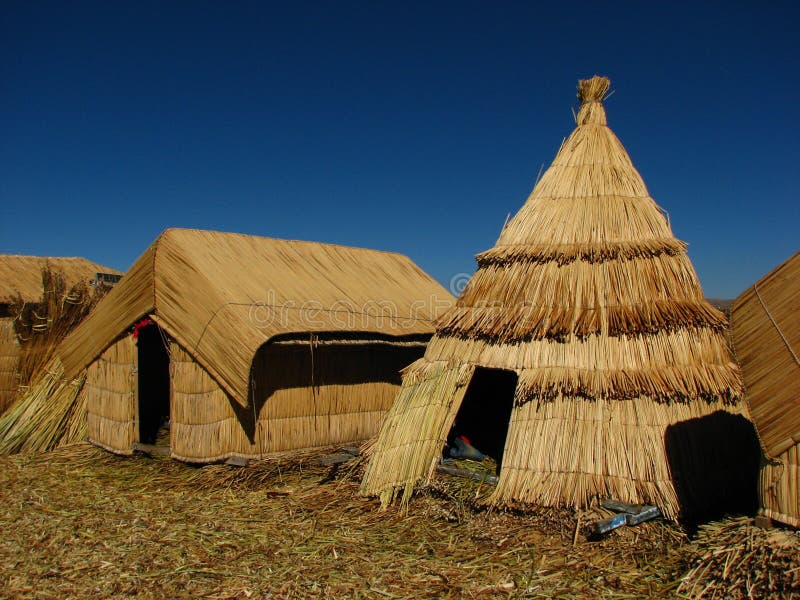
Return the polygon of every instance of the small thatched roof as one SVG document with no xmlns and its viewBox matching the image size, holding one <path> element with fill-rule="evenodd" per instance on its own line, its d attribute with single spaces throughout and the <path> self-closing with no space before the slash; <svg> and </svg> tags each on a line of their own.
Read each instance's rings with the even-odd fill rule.
<svg viewBox="0 0 800 600">
<path fill-rule="evenodd" d="M 734 346 L 743 374 L 750 411 L 768 457 L 776 457 L 800 441 L 800 252 L 798 252 L 746 290 L 735 301 L 731 308 L 731 321 Z"/>
<path fill-rule="evenodd" d="M 451 310 L 442 316 L 424 357 L 407 370 L 404 385 L 379 437 L 364 482 L 365 493 L 381 493 L 385 499 L 430 476 L 475 367 L 511 370 L 518 378 L 499 482 L 491 502 L 498 504 L 520 501 L 551 505 L 584 506 L 598 496 L 659 504 L 669 516 L 681 510 L 674 484 L 676 455 L 682 453 L 689 462 L 696 458 L 690 438 L 665 449 L 665 437 L 670 427 L 720 411 L 740 412 L 741 380 L 723 336 L 727 318 L 706 301 L 683 242 L 677 240 L 619 140 L 607 125 L 603 102 L 610 85 L 605 77 L 580 81 L 577 127 L 566 140 L 518 213 L 506 224 L 495 247 L 477 256 L 478 269 Z M 485 411 L 493 411 L 497 399 L 486 397 Z"/>
<path fill-rule="evenodd" d="M 42 298 L 42 270 L 47 267 L 64 273 L 67 286 L 71 286 L 81 281 L 89 282 L 95 278 L 96 272 L 104 273 L 119 274 L 120 272 L 80 257 L 47 257 L 0 254 L 0 303 L 12 303 L 19 293 L 24 301 L 33 302 L 40 302 Z"/>
<path fill-rule="evenodd" d="M 92 362 L 144 315 L 153 315 L 160 326 L 202 365 L 231 397 L 246 406 L 251 365 L 257 349 L 280 334 L 351 333 L 396 339 L 433 334 L 433 320 L 453 303 L 451 295 L 407 257 L 399 254 L 311 242 L 291 241 L 212 231 L 173 229 L 165 231 L 134 264 L 129 271 L 79 328 L 66 339 L 59 351 L 68 376 L 73 376 Z"/>
</svg>

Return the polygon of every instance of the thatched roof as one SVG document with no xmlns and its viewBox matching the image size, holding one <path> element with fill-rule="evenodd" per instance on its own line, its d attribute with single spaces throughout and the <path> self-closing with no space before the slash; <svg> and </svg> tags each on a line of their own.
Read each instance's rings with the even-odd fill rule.
<svg viewBox="0 0 800 600">
<path fill-rule="evenodd" d="M 656 502 L 674 516 L 679 508 L 664 445 L 665 430 L 673 424 L 721 410 L 739 411 L 740 379 L 722 333 L 727 324 L 725 316 L 706 301 L 683 242 L 677 240 L 619 140 L 607 125 L 602 101 L 610 87 L 606 77 L 580 81 L 577 127 L 566 140 L 518 213 L 505 226 L 495 247 L 477 256 L 478 269 L 451 310 L 442 316 L 424 358 L 407 371 L 406 384 L 387 419 L 364 481 L 364 492 L 392 494 L 430 476 L 474 366 L 513 370 L 519 377 L 495 504 L 517 501 L 581 506 L 598 495 Z M 425 448 L 409 443 L 422 429 L 429 435 Z M 422 426 L 437 420 L 429 412 L 441 414 L 441 430 Z M 412 448 L 426 458 L 406 457 L 404 448 Z"/>
<path fill-rule="evenodd" d="M 84 323 L 64 341 L 60 353 L 68 375 L 74 375 L 94 360 L 141 317 L 153 314 L 159 325 L 196 359 L 237 402 L 247 405 L 249 376 L 254 355 L 260 346 L 279 335 L 316 332 L 353 333 L 397 339 L 433 334 L 432 321 L 453 303 L 451 295 L 407 257 L 393 253 L 310 242 L 291 241 L 212 231 L 169 229 L 148 248 Z"/>
<path fill-rule="evenodd" d="M 121 272 L 79 257 L 47 257 L 16 255 L 0 255 L 0 303 L 11 303 L 19 293 L 24 301 L 33 302 L 40 302 L 42 297 L 42 270 L 47 267 L 64 273 L 68 287 L 80 281 L 88 282 L 94 279 L 97 272 L 116 274 Z"/>
<path fill-rule="evenodd" d="M 775 457 L 800 442 L 800 346 L 800 252 L 798 252 L 746 290 L 737 298 L 731 308 L 731 322 L 735 351 L 741 367 L 752 417 L 768 456 Z"/>
</svg>

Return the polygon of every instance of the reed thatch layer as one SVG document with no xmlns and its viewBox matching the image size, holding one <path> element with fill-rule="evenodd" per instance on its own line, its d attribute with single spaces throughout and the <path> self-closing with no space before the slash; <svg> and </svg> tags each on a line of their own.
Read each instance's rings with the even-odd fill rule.
<svg viewBox="0 0 800 600">
<path fill-rule="evenodd" d="M 728 325 L 724 315 L 705 301 L 687 256 L 662 255 L 648 259 L 614 260 L 592 263 L 582 260 L 563 264 L 553 261 L 545 263 L 527 262 L 500 265 L 494 264 L 479 269 L 464 290 L 455 309 L 448 312 L 436 323 L 439 335 L 476 336 L 495 341 L 507 341 L 561 337 L 573 333 L 580 337 L 595 334 L 615 336 L 673 330 L 688 326 L 723 329 Z"/>
<path fill-rule="evenodd" d="M 15 255 L 0 255 L 0 304 L 11 303 L 20 297 L 27 302 L 37 303 L 41 301 L 42 285 L 41 276 L 42 270 L 51 270 L 63 273 L 68 287 L 80 283 L 87 284 L 94 279 L 97 273 L 121 274 L 118 271 L 79 257 L 46 257 Z"/>
<path fill-rule="evenodd" d="M 722 403 L 655 403 L 648 397 L 625 400 L 581 400 L 574 397 L 559 397 L 551 401 L 530 401 L 513 412 L 505 447 L 503 464 L 498 485 L 488 503 L 496 505 L 513 504 L 520 501 L 553 506 L 588 506 L 594 498 L 612 498 L 632 503 L 647 503 L 659 506 L 667 518 L 677 519 L 683 509 L 676 487 L 681 485 L 705 488 L 687 491 L 684 501 L 690 500 L 697 509 L 706 510 L 709 498 L 723 504 L 727 495 L 739 490 L 727 490 L 723 487 L 743 469 L 741 464 L 731 465 L 724 452 L 718 457 L 693 453 L 692 435 L 715 436 L 717 444 L 730 442 L 710 421 L 705 427 L 699 423 L 715 413 L 741 415 L 741 411 Z M 698 431 L 673 440 L 671 431 L 679 431 L 680 425 L 693 421 L 698 422 Z"/>
<path fill-rule="evenodd" d="M 86 374 L 87 436 L 91 442 L 107 450 L 120 454 L 131 454 L 133 442 L 138 441 L 137 372 L 137 351 L 134 340 L 129 336 L 125 336 L 112 345 L 95 361 L 89 367 Z"/>
<path fill-rule="evenodd" d="M 458 357 L 460 361 L 492 368 L 510 369 L 520 373 L 519 399 L 523 401 L 539 394 L 547 398 L 559 393 L 580 397 L 624 399 L 647 395 L 658 401 L 685 401 L 691 398 L 720 399 L 734 403 L 741 394 L 741 383 L 724 337 L 709 329 L 684 329 L 676 332 L 651 335 L 611 337 L 590 336 L 581 340 L 570 338 L 570 343 L 548 340 L 536 340 L 523 343 L 495 344 L 484 340 L 434 336 L 428 346 L 425 358 L 434 362 Z"/>
<path fill-rule="evenodd" d="M 675 256 L 686 252 L 686 243 L 673 238 L 645 240 L 633 244 L 626 242 L 556 244 L 526 244 L 499 246 L 478 254 L 476 258 L 479 267 L 512 263 L 548 263 L 553 261 L 562 266 L 578 260 L 597 262 L 620 259 L 627 260 L 665 255 Z"/>
<path fill-rule="evenodd" d="M 0 415 L 12 404 L 16 396 L 18 385 L 18 367 L 20 352 L 20 346 L 14 331 L 13 318 L 0 318 Z"/>
<path fill-rule="evenodd" d="M 795 445 L 774 459 L 765 460 L 761 468 L 759 483 L 759 492 L 761 508 L 760 512 L 765 515 L 776 520 L 794 527 L 800 527 L 800 445 Z"/>
<path fill-rule="evenodd" d="M 737 298 L 731 308 L 731 319 L 734 347 L 742 369 L 751 413 L 768 456 L 777 457 L 800 442 L 800 300 L 800 251 L 760 280 Z"/>
<path fill-rule="evenodd" d="M 43 452 L 86 439 L 86 398 L 83 392 L 84 376 L 73 379 L 65 378 L 63 366 L 59 359 L 55 358 L 30 386 L 21 393 L 15 402 L 0 418 L 0 454 L 7 454 L 31 452 Z"/>
<path fill-rule="evenodd" d="M 207 231 L 173 229 L 164 232 L 139 260 L 87 322 L 65 341 L 60 353 L 69 372 L 84 368 L 140 317 L 149 313 L 243 408 L 248 405 L 251 364 L 258 348 L 276 335 L 294 332 L 354 332 L 398 338 L 432 334 L 432 321 L 451 305 L 451 295 L 406 257 L 397 254 L 307 242 L 289 241 Z M 235 331 L 236 344 L 230 342 Z"/>
<path fill-rule="evenodd" d="M 496 437 L 497 444 L 505 439 L 500 486 L 491 501 L 501 505 L 519 501 L 556 506 L 583 506 L 598 495 L 613 492 L 633 502 L 658 502 L 671 518 L 683 512 L 693 495 L 675 487 L 693 478 L 675 471 L 668 461 L 670 431 L 680 431 L 685 447 L 681 465 L 690 470 L 705 459 L 692 435 L 702 435 L 701 427 L 689 427 L 685 423 L 717 419 L 714 414 L 743 415 L 741 377 L 725 341 L 726 317 L 706 301 L 683 242 L 677 240 L 619 140 L 607 126 L 602 101 L 610 82 L 599 76 L 579 83 L 580 110 L 575 128 L 518 213 L 505 226 L 494 248 L 478 256 L 479 268 L 452 309 L 441 316 L 423 362 L 407 374 L 403 389 L 376 442 L 363 485 L 364 493 L 379 493 L 386 502 L 401 490 L 406 501 L 414 484 L 427 480 L 464 395 L 435 375 L 423 386 L 418 379 L 446 364 L 452 369 L 492 368 L 513 372 L 517 377 L 508 437 Z M 475 400 L 498 415 L 505 399 L 488 396 Z M 437 435 L 420 437 L 425 422 L 435 423 Z M 713 462 L 720 474 L 731 475 L 722 460 Z M 713 438 L 724 449 L 724 436 Z"/>
<path fill-rule="evenodd" d="M 496 491 L 488 500 L 489 504 L 514 506 L 519 501 L 553 506 L 587 506 L 596 497 L 621 499 L 633 503 L 655 503 L 668 518 L 678 518 L 683 503 L 691 503 L 697 512 L 709 509 L 709 501 L 725 502 L 727 496 L 739 495 L 754 483 L 738 478 L 748 468 L 723 449 L 714 456 L 714 449 L 736 437 L 735 445 L 743 441 L 729 421 L 742 415 L 743 406 L 733 407 L 723 402 L 655 403 L 648 396 L 622 401 L 561 396 L 524 403 L 513 411 L 503 456 L 503 467 Z M 385 506 L 399 496 L 407 504 L 416 484 L 430 484 L 444 444 L 475 367 L 465 363 L 428 362 L 424 360 L 414 364 L 404 373 L 404 385 L 374 445 L 369 449 L 370 460 L 362 487 L 363 494 L 380 496 Z M 758 452 L 754 445 L 740 450 Z"/>
</svg>

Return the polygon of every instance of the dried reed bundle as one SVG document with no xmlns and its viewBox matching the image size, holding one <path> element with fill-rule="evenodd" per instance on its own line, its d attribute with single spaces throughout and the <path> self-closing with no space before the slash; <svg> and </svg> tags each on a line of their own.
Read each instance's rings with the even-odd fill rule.
<svg viewBox="0 0 800 600">
<path fill-rule="evenodd" d="M 752 520 L 744 518 L 714 523 L 701 527 L 697 540 L 685 548 L 686 558 L 691 568 L 683 578 L 677 591 L 693 599 L 726 599 L 730 598 L 765 599 L 780 599 L 797 597 L 800 593 L 800 537 L 798 533 L 779 529 L 763 530 L 753 525 Z"/>
<path fill-rule="evenodd" d="M 681 438 L 686 448 L 667 448 L 669 432 L 684 431 L 708 422 L 719 436 L 715 413 L 747 415 L 741 401 L 742 381 L 725 339 L 726 317 L 706 301 L 683 242 L 677 240 L 619 140 L 607 126 L 602 101 L 611 85 L 606 78 L 597 77 L 579 82 L 577 128 L 566 140 L 518 213 L 504 227 L 495 247 L 477 256 L 479 267 L 452 309 L 440 318 L 424 359 L 405 374 L 404 386 L 375 443 L 361 492 L 378 495 L 387 503 L 400 492 L 407 501 L 415 484 L 431 481 L 434 465 L 466 392 L 451 382 L 458 369 L 501 369 L 516 372 L 517 382 L 498 488 L 489 501 L 501 505 L 519 501 L 546 505 L 584 507 L 596 496 L 612 494 L 632 502 L 656 502 L 673 519 L 683 511 L 681 490 L 693 487 L 700 471 L 726 471 L 726 457 L 702 455 L 691 435 Z M 497 409 L 503 399 L 487 397 L 482 400 L 487 413 Z M 681 469 L 668 462 L 680 453 Z M 717 441 L 722 449 L 731 442 L 723 436 Z"/>
<path fill-rule="evenodd" d="M 86 400 L 83 392 L 84 376 L 70 380 L 64 376 L 63 366 L 58 358 L 53 358 L 39 374 L 37 378 L 0 419 L 0 454 L 8 454 L 30 452 L 44 452 L 85 439 L 86 435 Z"/>
</svg>

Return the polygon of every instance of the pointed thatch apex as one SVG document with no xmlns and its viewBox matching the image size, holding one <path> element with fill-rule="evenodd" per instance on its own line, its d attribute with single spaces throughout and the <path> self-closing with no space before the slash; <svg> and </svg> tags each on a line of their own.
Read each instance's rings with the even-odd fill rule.
<svg viewBox="0 0 800 600">
<path fill-rule="evenodd" d="M 582 105 L 589 102 L 601 102 L 604 98 L 610 87 L 610 81 L 607 77 L 594 75 L 591 79 L 579 80 L 578 87 L 578 97 Z"/>
<path fill-rule="evenodd" d="M 590 79 L 584 80 L 579 80 L 578 87 L 578 97 L 581 103 L 581 107 L 575 122 L 579 125 L 593 124 L 600 125 L 606 125 L 606 117 L 605 112 L 601 103 L 605 97 L 610 87 L 610 79 L 600 76 L 595 76 Z"/>
</svg>

